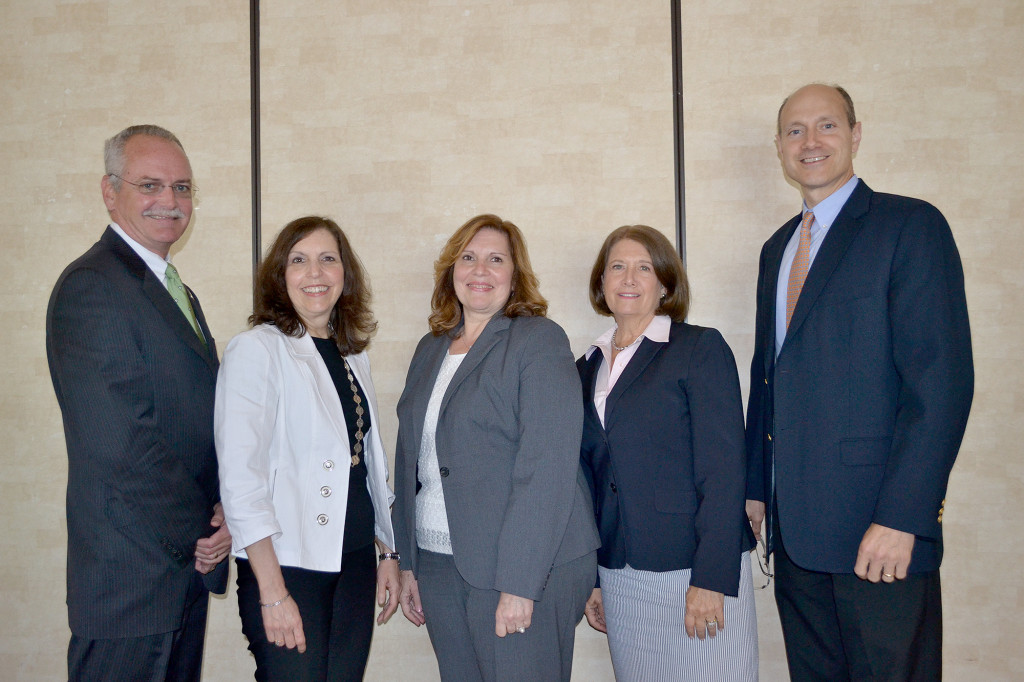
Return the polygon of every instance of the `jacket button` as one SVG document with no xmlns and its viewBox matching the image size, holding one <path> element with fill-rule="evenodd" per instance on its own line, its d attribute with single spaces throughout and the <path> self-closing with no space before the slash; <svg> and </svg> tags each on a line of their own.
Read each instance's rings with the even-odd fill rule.
<svg viewBox="0 0 1024 682">
<path fill-rule="evenodd" d="M 321 487 L 320 492 L 321 496 L 325 498 L 331 496 L 333 490 L 327 485 Z"/>
<path fill-rule="evenodd" d="M 448 477 L 450 472 L 448 468 L 446 467 L 440 467 L 439 474 L 440 472 L 441 477 Z"/>
<path fill-rule="evenodd" d="M 335 465 L 333 461 L 331 460 L 325 460 L 322 465 L 325 470 L 329 471 L 333 470 L 333 469 Z"/>
<path fill-rule="evenodd" d="M 610 486 L 612 492 L 616 492 L 617 494 L 617 487 L 615 483 L 611 483 Z"/>
<path fill-rule="evenodd" d="M 316 517 L 317 524 L 322 526 L 327 524 L 329 521 L 329 517 L 325 514 L 321 514 Z"/>
</svg>

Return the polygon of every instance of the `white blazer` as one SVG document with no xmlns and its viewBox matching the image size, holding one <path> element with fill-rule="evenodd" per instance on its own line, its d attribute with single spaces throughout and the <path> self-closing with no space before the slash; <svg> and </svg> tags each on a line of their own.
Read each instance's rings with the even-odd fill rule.
<svg viewBox="0 0 1024 682">
<path fill-rule="evenodd" d="M 347 427 L 336 387 L 310 335 L 295 338 L 284 334 L 272 324 L 265 324 L 235 336 L 226 348 L 216 384 L 215 437 L 219 467 L 221 499 L 232 538 L 234 556 L 246 559 L 245 547 L 270 536 L 278 559 L 282 565 L 321 571 L 340 571 L 351 457 Z M 394 497 L 387 485 L 387 459 L 379 434 L 379 415 L 366 352 L 345 357 L 364 392 L 372 426 L 363 441 L 368 474 L 368 488 L 375 512 L 375 536 L 391 549 L 395 545 L 389 510 Z"/>
</svg>

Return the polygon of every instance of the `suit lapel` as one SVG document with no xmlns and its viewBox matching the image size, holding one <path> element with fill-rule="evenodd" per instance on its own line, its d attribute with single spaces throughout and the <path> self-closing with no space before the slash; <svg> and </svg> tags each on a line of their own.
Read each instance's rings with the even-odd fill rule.
<svg viewBox="0 0 1024 682">
<path fill-rule="evenodd" d="M 763 358 L 766 377 L 770 375 L 775 356 L 776 336 L 776 308 L 780 270 L 785 249 L 801 221 L 801 213 L 787 223 L 781 239 L 773 240 L 766 249 L 764 268 L 765 285 L 762 294 L 761 308 L 766 311 L 765 320 L 767 339 Z"/>
<path fill-rule="evenodd" d="M 655 342 L 645 337 L 615 383 L 607 398 L 605 409 L 605 419 L 606 429 L 610 424 L 611 418 L 614 414 L 615 405 L 621 396 L 640 375 L 666 344 L 662 342 Z"/>
<path fill-rule="evenodd" d="M 581 378 L 585 418 L 592 421 L 602 430 L 604 429 L 594 404 L 594 392 L 598 371 L 604 359 L 603 351 L 596 349 L 591 355 L 589 359 L 585 359 L 582 364 Z"/>
<path fill-rule="evenodd" d="M 141 281 L 141 289 L 144 295 L 160 313 L 176 336 L 205 360 L 212 370 L 217 371 L 217 359 L 210 334 L 197 299 L 191 291 L 188 292 L 202 329 L 206 337 L 210 341 L 209 346 L 203 344 L 163 284 L 146 264 L 118 234 L 108 227 L 101 239 L 107 243 L 113 253 L 123 262 L 130 273 Z"/>
<path fill-rule="evenodd" d="M 511 319 L 500 313 L 490 320 L 463 360 L 452 379 L 446 391 L 440 407 L 440 414 L 443 414 L 451 397 L 461 384 L 483 360 L 504 335 L 511 325 Z M 447 353 L 447 343 L 444 347 Z M 438 372 L 434 371 L 435 378 Z"/>
<path fill-rule="evenodd" d="M 861 180 L 843 207 L 828 232 L 812 264 L 793 313 L 787 333 L 787 339 L 797 332 L 854 239 L 862 228 L 859 218 L 868 210 L 871 191 Z"/>
<path fill-rule="evenodd" d="M 414 467 L 422 438 L 423 421 L 434 386 L 450 342 L 450 338 L 447 334 L 436 337 L 432 337 L 423 350 L 424 356 L 415 373 L 410 370 L 410 377 L 415 382 L 406 388 L 409 414 L 416 415 L 415 419 L 408 420 L 409 439 L 402 442 L 408 445 L 411 463 Z"/>
<path fill-rule="evenodd" d="M 142 285 L 143 293 L 159 311 L 179 340 L 196 352 L 214 369 L 216 363 L 212 360 L 210 350 L 200 339 L 163 284 L 159 281 L 154 273 L 147 266 Z M 201 326 L 206 335 L 209 330 Z"/>
</svg>

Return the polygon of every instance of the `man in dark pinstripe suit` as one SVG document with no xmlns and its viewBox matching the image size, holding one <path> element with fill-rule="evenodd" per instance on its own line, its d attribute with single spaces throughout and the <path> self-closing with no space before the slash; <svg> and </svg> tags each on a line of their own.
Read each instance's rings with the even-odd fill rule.
<svg viewBox="0 0 1024 682">
<path fill-rule="evenodd" d="M 97 243 L 64 271 L 54 287 L 47 314 L 47 355 L 54 388 L 62 411 L 69 465 L 67 497 L 68 552 L 67 599 L 72 635 L 68 651 L 69 680 L 199 680 L 209 591 L 225 591 L 230 539 L 219 504 L 217 466 L 213 438 L 213 401 L 218 361 L 213 340 L 196 297 L 183 286 L 168 258 L 170 248 L 185 232 L 191 218 L 194 189 L 190 164 L 176 136 L 157 126 L 133 126 L 106 141 L 102 193 L 112 222 Z M 177 283 L 178 302 L 168 288 Z"/>
</svg>

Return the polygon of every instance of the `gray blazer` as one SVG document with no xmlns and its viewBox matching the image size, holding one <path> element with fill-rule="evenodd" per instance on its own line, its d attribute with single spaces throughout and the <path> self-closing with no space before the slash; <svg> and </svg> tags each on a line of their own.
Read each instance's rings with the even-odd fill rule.
<svg viewBox="0 0 1024 682">
<path fill-rule="evenodd" d="M 479 589 L 492 589 L 539 601 L 551 569 L 593 552 L 600 544 L 594 521 L 592 500 L 580 466 L 579 451 L 583 423 L 581 388 L 567 337 L 558 325 L 542 316 L 509 318 L 500 314 L 491 319 L 456 372 L 443 398 L 436 433 L 436 444 L 455 564 L 464 580 Z M 417 547 L 415 535 L 415 496 L 417 488 L 417 465 L 426 406 L 452 337 L 427 334 L 420 342 L 411 361 L 405 388 L 398 404 L 399 430 L 396 451 L 393 521 L 402 570 L 417 571 Z"/>
</svg>

